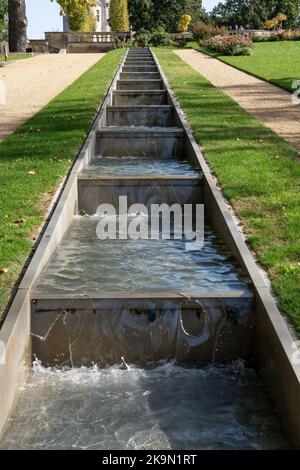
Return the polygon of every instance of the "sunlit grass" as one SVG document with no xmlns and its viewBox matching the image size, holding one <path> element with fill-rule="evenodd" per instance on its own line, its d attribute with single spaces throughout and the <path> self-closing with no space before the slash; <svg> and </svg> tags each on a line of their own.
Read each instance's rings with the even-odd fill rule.
<svg viewBox="0 0 300 470">
<path fill-rule="evenodd" d="M 15 54 L 9 54 L 7 60 L 8 58 L 8 62 L 13 61 L 25 59 L 31 58 L 33 56 L 30 54 L 19 54 L 13 55 Z M 5 56 L 0 54 L 0 64 L 2 64 L 3 65 L 6 61 Z"/>
<path fill-rule="evenodd" d="M 256 43 L 254 53 L 250 56 L 224 56 L 216 53 L 212 54 L 214 56 L 226 63 L 258 77 L 266 80 L 289 91 L 295 91 L 292 86 L 293 82 L 300 79 L 300 41 L 278 41 L 276 42 Z M 188 46 L 211 54 L 207 49 L 198 46 L 196 42 L 191 42 Z"/>
</svg>

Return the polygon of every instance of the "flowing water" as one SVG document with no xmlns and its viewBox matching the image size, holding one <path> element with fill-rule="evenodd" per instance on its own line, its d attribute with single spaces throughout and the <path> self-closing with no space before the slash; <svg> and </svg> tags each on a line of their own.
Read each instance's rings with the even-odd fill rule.
<svg viewBox="0 0 300 470">
<path fill-rule="evenodd" d="M 199 175 L 199 171 L 193 169 L 190 163 L 187 160 L 171 158 L 173 159 L 161 159 L 153 157 L 105 157 L 97 156 L 91 163 L 82 173 L 92 176 L 100 175 L 127 176 L 178 176 L 195 176 Z"/>
<path fill-rule="evenodd" d="M 64 364 L 81 367 L 45 368 L 37 359 L 0 444 L 0 449 L 147 449 L 151 450 L 252 449 L 270 449 L 287 448 L 288 444 L 272 411 L 268 396 L 255 371 L 240 359 L 226 364 L 215 361 L 218 350 L 229 340 L 231 350 L 239 342 L 252 342 L 252 320 L 251 287 L 245 274 L 223 242 L 210 228 L 206 226 L 203 250 L 186 251 L 185 240 L 99 240 L 96 235 L 97 216 L 76 216 L 67 235 L 39 279 L 32 292 L 50 295 L 71 293 L 70 300 L 86 291 L 90 293 L 123 293 L 185 292 L 184 299 L 188 304 L 190 293 L 211 291 L 225 292 L 243 291 L 247 297 L 239 300 L 239 310 L 234 309 L 236 299 L 205 298 L 195 313 L 192 308 L 179 310 L 160 311 L 158 307 L 142 310 L 128 309 L 102 311 L 93 306 L 82 311 L 70 308 L 62 311 L 37 305 L 33 307 L 32 324 L 33 345 L 49 357 L 54 350 L 53 364 L 59 355 L 68 357 Z M 97 149 L 109 155 L 117 155 L 115 148 L 125 157 L 96 157 L 82 173 L 92 178 L 99 176 L 196 176 L 202 175 L 185 160 L 160 157 L 180 154 L 180 133 L 167 138 L 151 135 L 135 143 L 130 133 L 128 142 L 121 135 L 100 140 L 102 147 Z M 162 194 L 160 183 L 134 188 L 114 184 L 102 191 L 108 201 L 123 191 L 132 192 L 132 200 L 139 200 L 135 191 L 142 192 L 144 201 L 155 203 L 163 196 L 175 203 L 192 198 L 195 188 L 183 181 L 182 185 L 166 186 Z M 186 365 L 163 361 L 142 366 L 128 365 L 124 361 L 111 367 L 84 367 L 83 364 L 116 364 L 123 355 L 136 364 L 143 354 L 147 359 L 158 349 L 158 359 L 180 355 L 207 344 L 213 355 L 203 352 L 214 361 Z M 130 96 L 130 105 L 148 103 L 138 92 L 136 97 Z M 102 347 L 103 362 L 94 361 L 96 347 Z M 172 354 L 166 354 L 164 349 L 170 342 Z M 163 90 L 157 101 L 167 101 Z M 84 362 L 91 349 L 93 361 Z M 138 158 L 151 152 L 158 157 Z M 149 96 L 149 104 L 155 104 L 157 98 Z M 106 359 L 112 351 L 117 354 L 111 356 L 111 363 Z M 135 356 L 130 356 L 130 346 L 134 348 Z M 229 357 L 250 357 L 238 355 Z"/>
<path fill-rule="evenodd" d="M 204 245 L 200 251 L 186 251 L 185 246 L 186 240 L 101 240 L 96 237 L 96 228 L 99 218 L 95 217 L 76 217 L 68 234 L 63 241 L 55 255 L 40 277 L 35 292 L 58 292 L 75 291 L 104 292 L 135 292 L 142 291 L 153 292 L 172 291 L 199 292 L 216 290 L 221 291 L 230 291 L 249 290 L 249 284 L 244 273 L 222 241 L 212 230 L 206 227 Z"/>
<path fill-rule="evenodd" d="M 147 449 L 154 450 L 172 449 L 189 450 L 212 449 L 269 449 L 286 448 L 288 445 L 271 410 L 266 393 L 256 375 L 255 371 L 240 360 L 227 365 L 212 365 L 205 367 L 179 366 L 174 363 L 162 363 L 155 367 L 143 368 L 119 366 L 102 369 L 97 367 L 60 370 L 43 367 L 37 362 L 9 424 L 9 428 L 0 445 L 0 449 Z"/>
</svg>

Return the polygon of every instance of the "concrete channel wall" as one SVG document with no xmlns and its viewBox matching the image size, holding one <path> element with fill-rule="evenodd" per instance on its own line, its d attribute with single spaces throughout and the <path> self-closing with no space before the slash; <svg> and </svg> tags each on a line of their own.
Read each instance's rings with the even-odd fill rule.
<svg viewBox="0 0 300 470">
<path fill-rule="evenodd" d="M 270 392 L 271 397 L 280 417 L 286 433 L 293 444 L 300 446 L 300 365 L 292 360 L 295 354 L 294 340 L 272 297 L 268 287 L 263 279 L 222 195 L 197 145 L 180 109 L 175 100 L 157 60 L 153 57 L 163 80 L 163 86 L 167 94 L 168 106 L 174 106 L 175 121 L 182 130 L 182 145 L 190 161 L 203 171 L 204 178 L 202 192 L 202 197 L 210 214 L 211 223 L 226 241 L 239 262 L 247 272 L 253 284 L 255 296 L 256 318 L 255 334 L 252 352 L 259 370 Z M 25 382 L 28 371 L 31 343 L 30 336 L 31 328 L 30 321 L 31 307 L 30 294 L 32 286 L 66 233 L 78 208 L 78 200 L 77 181 L 79 172 L 90 162 L 95 153 L 95 149 L 106 148 L 105 138 L 109 140 L 109 146 L 113 141 L 114 137 L 107 134 L 112 131 L 102 132 L 106 122 L 106 107 L 113 104 L 113 97 L 121 71 L 127 74 L 134 72 L 134 66 L 122 70 L 126 57 L 126 53 L 86 141 L 70 174 L 58 203 L 30 265 L 20 285 L 17 295 L 0 332 L 0 340 L 7 346 L 6 358 L 0 366 L 0 431 L 2 431 L 18 397 L 20 385 Z M 118 101 L 115 105 L 122 106 L 122 90 L 117 90 Z M 89 210 L 93 211 L 90 195 L 86 199 L 86 205 Z M 82 179 L 78 191 L 84 191 L 85 183 Z M 99 193 L 99 186 L 92 190 Z M 158 101 L 161 91 L 157 90 Z M 103 135 L 99 135 L 100 128 Z"/>
</svg>

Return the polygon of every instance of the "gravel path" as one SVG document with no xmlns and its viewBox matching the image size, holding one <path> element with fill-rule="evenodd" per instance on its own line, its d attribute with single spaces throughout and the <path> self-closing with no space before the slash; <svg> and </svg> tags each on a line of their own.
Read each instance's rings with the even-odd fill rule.
<svg viewBox="0 0 300 470">
<path fill-rule="evenodd" d="M 257 118 L 265 125 L 269 127 L 300 151 L 300 105 L 293 105 L 290 93 L 273 85 L 238 70 L 218 60 L 201 53 L 194 50 L 181 50 L 176 52 L 179 57 L 211 82 L 215 86 L 230 96 L 242 107 Z"/>
<path fill-rule="evenodd" d="M 0 141 L 6 137 L 17 128 L 25 121 L 37 112 L 63 90 L 73 82 L 87 70 L 105 55 L 104 54 L 53 54 L 41 55 L 11 63 L 0 69 L 0 80 L 4 81 L 6 92 L 6 102 L 4 106 L 0 101 Z"/>
</svg>

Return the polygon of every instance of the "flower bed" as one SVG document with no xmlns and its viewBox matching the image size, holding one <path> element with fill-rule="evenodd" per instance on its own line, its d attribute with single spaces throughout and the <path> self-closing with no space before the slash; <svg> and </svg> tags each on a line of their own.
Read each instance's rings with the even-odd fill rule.
<svg viewBox="0 0 300 470">
<path fill-rule="evenodd" d="M 224 55 L 234 56 L 241 55 L 251 55 L 254 45 L 250 37 L 246 35 L 224 36 L 218 35 L 204 41 L 200 41 L 200 45 L 204 46 L 211 50 L 218 52 Z"/>
<path fill-rule="evenodd" d="M 261 36 L 257 35 L 253 37 L 253 41 L 256 42 L 265 42 L 286 41 L 300 41 L 300 29 L 296 29 L 292 30 L 277 30 L 273 32 L 270 35 L 266 36 Z"/>
</svg>

